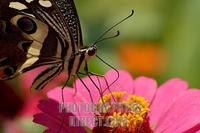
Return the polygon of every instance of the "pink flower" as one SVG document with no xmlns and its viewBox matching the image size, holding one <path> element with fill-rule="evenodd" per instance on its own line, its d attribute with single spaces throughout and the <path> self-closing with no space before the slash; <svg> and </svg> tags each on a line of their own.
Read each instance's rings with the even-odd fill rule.
<svg viewBox="0 0 200 133">
<path fill-rule="evenodd" d="M 100 112 L 95 112 L 91 109 L 89 112 L 85 111 L 71 111 L 77 118 L 80 122 L 82 117 L 86 117 L 97 118 L 101 115 L 102 120 L 96 119 L 94 120 L 99 124 L 101 121 L 105 125 L 106 118 L 110 118 L 109 125 L 105 126 L 94 125 L 92 124 L 86 126 L 90 127 L 95 132 L 107 132 L 111 131 L 118 132 L 132 132 L 137 133 L 141 132 L 150 133 L 152 132 L 157 133 L 189 133 L 200 132 L 200 90 L 196 89 L 189 89 L 187 83 L 181 79 L 175 78 L 170 80 L 158 87 L 156 81 L 150 78 L 144 77 L 139 77 L 133 80 L 130 74 L 125 71 L 119 71 L 120 76 L 118 80 L 108 89 L 104 79 L 99 76 L 100 86 L 96 76 L 91 77 L 93 80 L 100 89 L 106 90 L 101 97 L 98 90 L 88 77 L 82 79 L 86 86 L 90 89 L 93 101 L 96 104 L 101 103 L 105 104 L 108 110 Z M 65 103 L 73 103 L 77 104 L 84 103 L 91 103 L 90 96 L 87 90 L 81 82 L 80 80 L 76 80 L 74 87 L 76 83 L 77 92 L 74 97 L 75 90 L 67 86 L 64 90 Z M 48 92 L 48 97 L 53 99 L 61 103 L 61 91 L 60 87 L 59 87 L 52 90 Z M 117 75 L 115 71 L 110 71 L 104 75 L 110 85 L 115 79 Z M 50 128 L 54 128 L 56 126 L 48 121 L 45 123 L 44 121 L 47 116 L 42 115 L 42 121 L 38 118 L 33 121 L 37 122 Z M 118 109 L 118 105 L 117 107 L 112 105 L 113 101 L 115 103 L 123 103 L 121 113 Z M 122 118 L 126 118 L 127 123 L 123 123 L 115 119 L 119 117 Z M 48 106 L 46 110 L 52 110 Z M 51 114 L 56 117 L 56 113 Z M 106 103 L 110 103 L 107 107 Z M 124 112 L 128 110 L 130 112 Z M 116 128 L 116 123 L 118 125 Z"/>
<path fill-rule="evenodd" d="M 47 126 L 48 128 L 49 129 L 45 130 L 45 133 L 58 133 L 82 133 L 86 132 L 84 128 L 80 127 L 74 127 L 70 126 L 69 118 L 73 116 L 75 116 L 71 113 L 64 113 L 64 115 L 60 112 L 58 106 L 59 108 L 59 104 L 58 102 L 51 99 L 47 99 L 49 100 L 43 100 L 39 102 L 38 108 L 44 113 L 39 113 L 34 116 L 34 120 L 33 121 L 40 124 Z M 62 127 L 62 122 L 65 124 Z M 63 121 L 61 120 L 65 120 Z M 62 128 L 61 130 L 61 126 Z"/>
</svg>

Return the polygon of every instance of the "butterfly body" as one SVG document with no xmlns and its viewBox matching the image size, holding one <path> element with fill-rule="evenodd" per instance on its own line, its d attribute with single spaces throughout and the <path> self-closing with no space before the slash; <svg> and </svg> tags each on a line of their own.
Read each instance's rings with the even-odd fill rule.
<svg viewBox="0 0 200 133">
<path fill-rule="evenodd" d="M 96 47 L 92 46 L 87 48 L 82 48 L 83 46 L 80 23 L 75 7 L 73 0 L 34 0 L 30 1 L 26 0 L 10 0 L 6 1 L 0 1 L 0 5 L 1 9 L 0 14 L 0 75 L 2 80 L 14 78 L 20 74 L 28 71 L 43 65 L 48 65 L 48 68 L 42 72 L 37 76 L 33 82 L 32 89 L 41 89 L 50 81 L 60 74 L 64 70 L 67 74 L 67 81 L 72 75 L 76 75 L 82 63 L 87 61 L 90 57 L 95 55 L 96 51 Z M 21 9 L 17 9 L 15 4 L 23 5 Z M 41 2 L 50 2 L 46 5 Z"/>
</svg>

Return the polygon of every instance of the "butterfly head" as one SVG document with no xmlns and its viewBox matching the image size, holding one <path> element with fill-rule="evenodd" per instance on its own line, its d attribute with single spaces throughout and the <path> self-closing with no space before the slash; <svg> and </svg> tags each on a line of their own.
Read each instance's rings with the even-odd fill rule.
<svg viewBox="0 0 200 133">
<path fill-rule="evenodd" d="M 97 51 L 97 49 L 96 45 L 92 45 L 86 49 L 85 58 L 87 60 L 92 57 L 96 55 Z"/>
</svg>

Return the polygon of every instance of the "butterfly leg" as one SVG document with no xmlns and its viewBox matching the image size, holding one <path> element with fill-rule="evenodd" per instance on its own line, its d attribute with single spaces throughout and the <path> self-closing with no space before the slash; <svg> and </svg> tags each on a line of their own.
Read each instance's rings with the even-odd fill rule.
<svg viewBox="0 0 200 133">
<path fill-rule="evenodd" d="M 85 71 L 85 73 L 78 72 L 78 74 L 85 75 L 83 76 L 88 76 L 88 77 L 90 80 L 92 82 L 99 92 L 101 99 L 103 96 L 102 89 L 100 81 L 99 76 L 101 77 L 105 77 L 101 75 L 94 74 L 88 71 L 88 66 L 86 61 L 84 69 Z M 97 79 L 99 86 L 95 83 L 91 76 L 94 75 L 98 78 Z M 83 80 L 82 83 L 84 83 Z M 88 89 L 89 91 L 89 88 Z"/>
<path fill-rule="evenodd" d="M 112 93 L 111 89 L 110 91 L 110 86 L 117 81 L 114 81 L 109 85 L 107 80 L 105 76 L 104 75 L 100 75 L 92 72 L 89 72 L 88 66 L 87 62 L 85 62 L 85 66 L 84 69 L 86 73 L 85 75 L 87 75 L 93 83 L 98 90 L 99 90 L 99 94 L 100 94 L 102 98 L 103 96 L 103 95 L 106 91 L 107 89 L 111 95 Z M 106 87 L 103 91 L 101 85 L 99 78 L 100 77 L 102 77 L 104 80 L 106 84 Z M 100 88 L 98 87 L 97 86 L 94 82 L 91 77 L 91 75 L 92 75 L 96 76 L 99 83 Z M 112 96 L 114 101 L 115 101 L 113 94 Z"/>
<path fill-rule="evenodd" d="M 102 91 L 102 89 L 99 77 L 102 77 L 104 79 L 108 89 L 109 87 L 108 82 L 105 76 L 104 75 L 96 74 L 98 73 L 89 72 L 88 65 L 86 61 L 85 64 L 84 71 L 85 71 L 87 75 L 92 75 L 96 76 L 99 83 L 100 88 Z M 105 90 L 104 89 L 104 91 L 105 91 Z"/>
<path fill-rule="evenodd" d="M 85 83 L 83 81 L 79 75 L 80 74 L 82 73 L 78 73 L 76 74 L 78 78 L 87 90 L 90 96 L 91 102 L 94 103 L 91 93 L 90 89 L 89 89 Z"/>
<path fill-rule="evenodd" d="M 92 75 L 96 76 L 99 84 L 99 87 L 97 87 L 98 86 L 94 83 L 93 83 L 95 86 L 96 87 L 101 89 L 102 90 L 101 84 L 99 78 L 100 77 L 106 78 L 102 75 L 101 75 L 91 72 L 89 72 L 88 66 L 87 62 L 85 62 L 84 71 L 85 71 L 85 75 L 89 76 Z M 90 77 L 89 77 L 92 82 L 93 82 L 92 78 Z M 83 72 L 82 74 L 84 75 Z"/>
<path fill-rule="evenodd" d="M 85 62 L 84 70 L 86 74 L 84 75 L 93 75 L 98 77 L 102 77 L 103 78 L 107 81 L 107 80 L 104 75 L 102 75 L 95 73 L 89 71 L 87 62 Z"/>
<path fill-rule="evenodd" d="M 95 73 L 89 72 L 88 65 L 86 61 L 85 63 L 84 70 L 86 74 L 89 74 L 98 76 L 103 77 L 103 75 L 100 75 Z"/>
<path fill-rule="evenodd" d="M 75 83 L 77 75 L 72 75 L 73 79 L 74 86 L 75 90 L 74 97 L 75 97 L 77 93 L 77 89 L 76 82 Z"/>
</svg>

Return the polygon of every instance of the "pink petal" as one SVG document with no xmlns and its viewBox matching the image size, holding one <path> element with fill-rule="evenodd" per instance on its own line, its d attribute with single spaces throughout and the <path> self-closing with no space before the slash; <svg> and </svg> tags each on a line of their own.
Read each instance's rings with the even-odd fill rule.
<svg viewBox="0 0 200 133">
<path fill-rule="evenodd" d="M 94 103 L 98 103 L 98 102 L 100 95 L 99 96 L 100 92 L 99 93 L 98 88 L 101 88 L 98 81 L 97 76 L 91 76 L 92 81 L 88 78 L 90 77 L 85 77 L 81 79 L 83 82 L 83 84 L 80 80 L 76 80 L 73 86 L 75 87 L 73 88 L 77 88 L 77 92 L 78 92 L 83 95 L 85 100 L 90 103 L 92 102 L 91 100 L 90 93 L 92 97 Z M 102 87 L 104 83 L 102 82 L 104 82 L 102 77 L 99 77 L 99 80 Z M 95 83 L 97 86 L 97 87 L 93 84 Z M 84 85 L 85 83 L 86 87 Z"/>
<path fill-rule="evenodd" d="M 45 126 L 49 128 L 44 132 L 49 133 L 54 133 L 58 131 L 59 130 L 60 132 L 58 133 L 77 133 L 81 132 L 86 133 L 86 132 L 83 127 L 78 127 L 70 126 L 69 119 L 74 116 L 73 114 L 69 113 L 64 113 L 64 116 L 59 110 L 59 105 L 56 101 L 49 99 L 48 100 L 44 100 L 39 103 L 38 108 L 44 113 L 41 113 L 34 115 L 34 122 Z M 64 119 L 64 124 L 62 128 L 60 129 L 61 124 L 63 119 Z"/>
<path fill-rule="evenodd" d="M 174 132 L 179 133 L 187 131 L 189 133 L 189 129 L 190 129 L 193 127 L 199 126 L 199 129 L 196 129 L 196 131 L 199 131 L 200 128 L 199 125 L 200 123 L 200 112 L 199 114 L 200 108 L 200 90 L 188 90 L 180 97 L 174 103 L 169 109 L 168 111 L 161 116 L 160 120 L 156 129 L 155 128 L 155 133 L 162 133 L 160 132 L 170 133 Z M 192 128 L 194 129 L 196 128 Z"/>
<path fill-rule="evenodd" d="M 63 92 L 65 108 L 66 107 L 68 111 L 69 112 L 73 113 L 73 115 L 77 116 L 78 121 L 79 120 L 83 117 L 88 117 L 92 119 L 93 117 L 94 119 L 94 110 L 92 110 L 92 108 L 93 104 L 85 99 L 85 95 L 88 95 L 90 94 L 86 94 L 84 95 L 79 93 L 80 92 L 75 93 L 75 90 L 71 88 L 68 88 L 66 87 Z M 51 90 L 47 94 L 49 98 L 53 99 L 60 103 L 62 103 L 61 88 L 58 87 L 58 88 Z M 93 124 L 89 124 L 88 127 L 92 128 L 94 124 L 92 123 Z M 76 109 L 72 108 L 74 107 L 78 107 Z M 86 108 L 89 107 L 89 108 L 87 111 Z"/>
<path fill-rule="evenodd" d="M 193 127 L 186 131 L 183 132 L 185 133 L 200 133 L 200 124 L 197 124 L 197 125 Z"/>
<path fill-rule="evenodd" d="M 118 70 L 119 76 L 119 77 L 117 80 L 117 75 L 116 71 L 112 70 L 108 71 L 105 75 L 105 76 L 108 81 L 109 85 L 113 83 L 114 81 L 114 83 L 110 88 L 111 91 L 116 91 L 120 92 L 125 91 L 130 94 L 131 94 L 133 90 L 132 91 L 133 87 L 133 79 L 131 75 L 126 71 L 122 70 Z M 108 93 L 110 92 L 108 91 L 107 91 Z"/>
<path fill-rule="evenodd" d="M 109 70 L 105 75 L 106 81 L 107 79 L 108 85 L 106 84 L 105 79 L 101 77 L 100 76 L 98 81 L 98 79 L 97 76 L 91 76 L 93 82 L 87 77 L 83 78 L 82 80 L 86 85 L 90 91 L 91 96 L 92 94 L 92 98 L 94 102 L 94 103 L 98 103 L 98 101 L 100 97 L 100 92 L 102 93 L 105 89 L 106 90 L 105 93 L 111 93 L 109 92 L 112 91 L 123 91 L 132 92 L 133 84 L 133 80 L 131 76 L 128 72 L 120 70 L 119 73 L 119 77 L 117 80 L 117 75 L 116 71 L 112 70 Z M 84 95 L 84 98 L 89 102 L 91 102 L 91 99 L 88 91 L 80 80 L 76 80 L 74 86 L 76 85 L 77 90 L 80 94 Z M 111 85 L 109 89 L 110 89 L 110 91 L 107 88 L 108 86 Z M 103 91 L 100 91 L 99 93 L 98 88 Z M 95 83 L 97 86 L 97 87 L 93 84 Z M 101 85 L 99 85 L 99 81 L 100 82 Z M 111 83 L 115 82 L 114 83 L 114 84 Z"/>
<path fill-rule="evenodd" d="M 163 115 L 176 100 L 179 96 L 180 96 L 187 90 L 188 86 L 186 82 L 182 80 L 178 79 L 173 79 L 168 81 L 162 85 L 161 85 L 157 91 L 155 98 L 152 103 L 150 111 L 150 122 L 153 128 L 155 128 L 157 126 L 159 118 Z"/>
<path fill-rule="evenodd" d="M 200 133 L 200 130 L 199 130 L 195 133 Z"/>
<path fill-rule="evenodd" d="M 150 104 L 155 95 L 157 87 L 157 85 L 156 81 L 150 78 L 144 77 L 139 77 L 137 78 L 133 81 L 133 91 L 132 93 L 137 95 L 145 97 L 145 100 L 146 98 L 149 102 Z"/>
<path fill-rule="evenodd" d="M 78 92 L 80 91 L 77 91 L 77 94 L 74 89 L 69 87 L 65 87 L 63 91 L 64 101 L 65 102 L 87 102 L 87 101 L 83 95 Z M 61 87 L 57 87 L 57 88 L 50 90 L 47 94 L 48 97 L 57 101 L 60 103 L 62 103 L 62 91 Z"/>
</svg>

